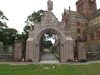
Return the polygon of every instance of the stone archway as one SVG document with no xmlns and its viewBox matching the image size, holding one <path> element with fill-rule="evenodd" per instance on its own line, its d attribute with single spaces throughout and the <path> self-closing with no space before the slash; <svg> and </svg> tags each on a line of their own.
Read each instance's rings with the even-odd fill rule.
<svg viewBox="0 0 100 75">
<path fill-rule="evenodd" d="M 38 61 L 39 63 L 40 55 L 39 57 L 40 53 L 40 49 L 38 48 L 40 48 L 39 44 L 41 36 L 47 32 L 50 31 L 48 32 L 52 32 L 58 35 L 59 35 L 60 39 L 60 58 L 61 62 L 67 62 L 68 59 L 74 59 L 74 55 L 73 44 L 73 40 L 68 37 L 66 38 L 60 30 L 56 28 L 50 27 L 48 28 L 44 28 L 42 29 L 41 27 L 41 30 L 34 34 L 37 34 L 33 37 L 35 38 L 30 37 L 27 41 L 26 52 L 26 60 L 31 59 L 32 61 L 37 63 Z M 31 37 L 33 35 L 30 34 Z"/>
<path fill-rule="evenodd" d="M 38 61 L 39 63 L 39 56 L 40 58 L 39 54 L 40 50 L 39 49 L 40 46 L 39 45 L 40 40 L 43 34 L 47 33 L 48 31 L 56 34 L 60 37 L 60 58 L 61 62 L 67 62 L 68 59 L 72 59 L 73 61 L 74 57 L 74 50 L 73 48 L 74 44 L 73 46 L 74 41 L 71 37 L 71 32 L 69 27 L 66 27 L 66 24 L 62 21 L 63 22 L 59 22 L 55 15 L 53 14 L 51 10 L 48 10 L 44 15 L 44 16 L 41 21 L 42 22 L 36 22 L 34 25 L 34 29 L 31 28 L 33 27 L 30 27 L 28 41 L 27 39 L 26 50 L 26 60 L 30 60 L 31 59 L 32 61 L 37 63 Z"/>
<path fill-rule="evenodd" d="M 59 38 L 60 44 L 60 59 L 58 60 L 61 60 L 61 56 L 63 59 L 62 54 L 63 51 L 61 50 L 65 47 L 63 47 L 64 43 L 64 38 L 60 31 L 56 29 L 52 28 L 46 28 L 48 29 L 44 29 L 42 30 L 38 33 L 34 42 L 36 42 L 36 47 L 38 56 L 37 57 L 39 58 L 37 58 L 39 62 L 41 56 L 40 54 L 41 50 L 40 52 L 40 47 L 39 43 L 40 45 L 40 40 L 43 34 L 50 32 L 58 35 L 60 39 Z"/>
</svg>

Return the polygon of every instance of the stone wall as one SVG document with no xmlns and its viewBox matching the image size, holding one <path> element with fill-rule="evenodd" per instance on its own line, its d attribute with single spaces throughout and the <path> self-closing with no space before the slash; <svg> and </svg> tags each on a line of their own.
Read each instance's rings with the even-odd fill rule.
<svg viewBox="0 0 100 75">
<path fill-rule="evenodd" d="M 12 54 L 0 54 L 0 62 L 10 62 L 14 60 L 14 55 Z"/>
<path fill-rule="evenodd" d="M 9 45 L 11 46 L 3 46 L 3 43 L 2 46 L 0 49 L 0 62 L 9 62 L 14 60 L 14 53 L 13 55 L 14 50 L 13 46 Z"/>
<path fill-rule="evenodd" d="M 89 21 L 89 26 L 96 25 L 94 24 L 100 23 L 100 16 L 97 17 Z"/>
<path fill-rule="evenodd" d="M 15 48 L 14 55 L 14 59 L 21 59 L 22 57 L 22 52 L 25 48 L 24 42 L 25 43 L 23 40 L 16 40 L 15 43 Z"/>
<path fill-rule="evenodd" d="M 80 13 L 85 14 L 83 15 L 87 17 L 91 16 L 92 13 L 97 10 L 96 0 L 79 0 L 76 2 L 77 12 L 82 12 Z"/>
<path fill-rule="evenodd" d="M 85 46 L 86 46 L 86 50 L 87 60 L 100 60 L 100 41 L 89 41 L 91 42 L 88 41 Z"/>
<path fill-rule="evenodd" d="M 80 42 L 77 44 L 78 46 L 77 45 L 78 49 L 78 59 L 81 60 L 86 60 L 86 53 L 85 46 L 85 42 Z"/>
<path fill-rule="evenodd" d="M 3 42 L 0 42 L 0 54 L 4 53 L 3 52 Z"/>
</svg>

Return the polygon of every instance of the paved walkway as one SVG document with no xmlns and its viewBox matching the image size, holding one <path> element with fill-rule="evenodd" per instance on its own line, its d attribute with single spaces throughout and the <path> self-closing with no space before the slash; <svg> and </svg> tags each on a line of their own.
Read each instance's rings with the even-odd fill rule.
<svg viewBox="0 0 100 75">
<path fill-rule="evenodd" d="M 42 55 L 40 63 L 59 63 L 59 61 L 57 59 L 51 52 L 47 51 Z"/>
</svg>

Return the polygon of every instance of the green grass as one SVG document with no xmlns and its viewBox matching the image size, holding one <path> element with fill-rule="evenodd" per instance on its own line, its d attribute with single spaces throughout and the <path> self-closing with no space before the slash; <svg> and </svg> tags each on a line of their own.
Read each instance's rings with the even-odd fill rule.
<svg viewBox="0 0 100 75">
<path fill-rule="evenodd" d="M 60 65 L 55 65 L 43 64 L 33 65 L 35 64 L 27 65 L 12 65 L 4 64 L 0 64 L 0 75 L 100 75 L 100 64 L 95 64 L 81 65 L 70 65 L 66 64 Z M 49 69 L 44 69 L 44 67 L 49 67 Z M 55 68 L 53 68 L 54 65 Z"/>
</svg>

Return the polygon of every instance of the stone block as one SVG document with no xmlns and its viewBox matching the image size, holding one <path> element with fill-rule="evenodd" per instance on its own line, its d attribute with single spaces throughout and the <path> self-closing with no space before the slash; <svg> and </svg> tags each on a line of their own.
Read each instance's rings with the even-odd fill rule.
<svg viewBox="0 0 100 75">
<path fill-rule="evenodd" d="M 3 42 L 0 42 L 0 54 L 4 53 L 3 52 Z"/>
<path fill-rule="evenodd" d="M 85 42 L 79 42 L 78 45 L 78 59 L 81 60 L 82 59 L 86 60 L 86 52 L 84 44 L 85 46 Z"/>
</svg>

